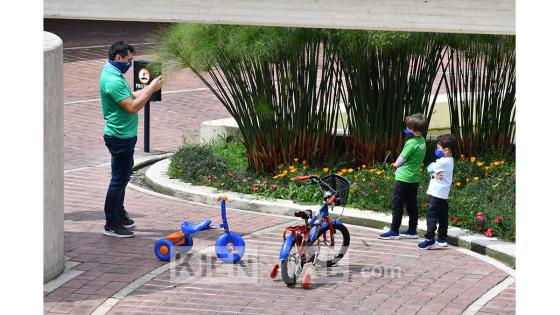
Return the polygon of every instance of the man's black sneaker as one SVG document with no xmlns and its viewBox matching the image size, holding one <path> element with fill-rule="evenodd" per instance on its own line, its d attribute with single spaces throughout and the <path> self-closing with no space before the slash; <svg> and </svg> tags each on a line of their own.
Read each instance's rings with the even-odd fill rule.
<svg viewBox="0 0 560 315">
<path fill-rule="evenodd" d="M 107 224 L 104 228 L 103 234 L 110 236 L 123 238 L 132 237 L 134 236 L 134 233 L 125 228 L 123 225 L 111 226 L 107 226 Z"/>
<path fill-rule="evenodd" d="M 121 222 L 121 223 L 125 228 L 129 229 L 133 227 L 134 227 L 134 221 L 129 217 L 127 212 L 125 210 L 124 214 L 124 218 Z"/>
</svg>

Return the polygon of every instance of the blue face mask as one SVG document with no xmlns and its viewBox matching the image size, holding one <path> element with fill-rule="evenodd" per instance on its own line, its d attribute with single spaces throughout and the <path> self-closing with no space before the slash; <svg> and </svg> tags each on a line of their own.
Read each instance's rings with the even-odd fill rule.
<svg viewBox="0 0 560 315">
<path fill-rule="evenodd" d="M 130 67 L 131 67 L 132 63 L 128 62 L 120 62 L 108 60 L 109 64 L 110 64 L 116 68 L 123 74 L 127 72 Z"/>
<path fill-rule="evenodd" d="M 404 134 L 409 137 L 414 137 L 414 133 L 413 133 L 406 128 L 404 128 Z"/>
<path fill-rule="evenodd" d="M 435 155 L 437 158 L 441 158 L 445 156 L 444 152 L 442 150 L 436 149 L 435 150 Z"/>
</svg>

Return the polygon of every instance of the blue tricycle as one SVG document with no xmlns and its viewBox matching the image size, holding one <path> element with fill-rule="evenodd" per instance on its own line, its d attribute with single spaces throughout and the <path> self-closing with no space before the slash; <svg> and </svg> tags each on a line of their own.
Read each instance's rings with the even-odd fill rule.
<svg viewBox="0 0 560 315">
<path fill-rule="evenodd" d="M 293 215 L 306 221 L 303 225 L 286 227 L 283 236 L 284 240 L 279 255 L 279 263 L 275 264 L 270 275 L 273 279 L 277 277 L 279 268 L 283 281 L 289 286 L 295 285 L 303 271 L 305 263 L 311 263 L 316 267 L 331 267 L 341 260 L 347 252 L 350 241 L 349 231 L 339 219 L 332 220 L 329 215 L 329 208 L 334 209 L 335 205 L 344 205 L 347 200 L 350 184 L 345 178 L 336 174 L 332 174 L 321 178 L 314 176 L 297 176 L 296 180 L 310 180 L 314 183 L 318 183 L 323 191 L 323 204 L 314 215 L 312 210 L 296 211 Z M 302 280 L 302 287 L 306 289 L 311 288 L 311 272 L 306 272 Z"/>
<path fill-rule="evenodd" d="M 217 239 L 215 246 L 216 255 L 223 261 L 229 263 L 236 263 L 243 257 L 245 250 L 245 241 L 240 235 L 229 231 L 226 214 L 226 206 L 227 196 L 221 196 L 217 198 L 221 203 L 221 208 L 222 224 L 215 226 L 211 226 L 211 220 L 207 219 L 195 224 L 188 221 L 184 221 L 181 226 L 181 231 L 176 232 L 168 235 L 163 239 L 158 240 L 155 244 L 154 249 L 155 254 L 161 261 L 169 261 L 173 256 L 177 250 L 184 253 L 192 249 L 193 243 L 192 235 L 200 231 L 204 230 L 220 228 L 224 228 L 224 234 Z"/>
</svg>

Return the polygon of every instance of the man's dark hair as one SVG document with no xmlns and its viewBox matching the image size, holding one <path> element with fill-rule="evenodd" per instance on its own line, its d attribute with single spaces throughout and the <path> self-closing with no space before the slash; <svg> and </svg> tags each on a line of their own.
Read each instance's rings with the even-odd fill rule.
<svg viewBox="0 0 560 315">
<path fill-rule="evenodd" d="M 422 134 L 426 134 L 428 128 L 428 124 L 429 124 L 427 119 L 423 114 L 417 113 L 406 117 L 405 119 L 405 123 L 406 127 L 413 131 L 421 132 Z"/>
<path fill-rule="evenodd" d="M 128 54 L 128 52 L 133 53 L 135 53 L 135 49 L 132 46 L 121 40 L 112 44 L 110 48 L 109 47 L 108 56 L 109 60 L 114 61 L 117 55 L 119 55 L 123 58 L 125 58 Z"/>
<path fill-rule="evenodd" d="M 443 149 L 447 148 L 451 151 L 452 155 L 456 155 L 457 145 L 457 141 L 455 136 L 451 134 L 445 134 L 437 137 L 436 141 L 442 148 Z"/>
</svg>

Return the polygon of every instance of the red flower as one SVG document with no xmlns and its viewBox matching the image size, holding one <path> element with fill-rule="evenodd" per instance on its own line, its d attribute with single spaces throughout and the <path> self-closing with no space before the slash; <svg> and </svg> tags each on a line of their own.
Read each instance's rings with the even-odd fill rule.
<svg viewBox="0 0 560 315">
<path fill-rule="evenodd" d="M 458 218 L 456 217 L 454 218 L 453 219 L 453 223 L 457 223 L 458 222 Z"/>
<path fill-rule="evenodd" d="M 273 191 L 274 190 L 277 188 L 277 185 L 275 184 L 271 184 L 270 187 Z"/>
<path fill-rule="evenodd" d="M 483 216 L 483 213 L 481 212 L 479 212 L 475 215 L 478 216 Z"/>
<path fill-rule="evenodd" d="M 485 220 L 484 219 L 483 216 L 478 216 L 476 217 L 477 221 L 481 222 Z"/>
<path fill-rule="evenodd" d="M 501 222 L 502 218 L 501 214 L 500 216 L 496 217 L 495 222 L 497 224 L 499 224 Z"/>
<path fill-rule="evenodd" d="M 377 193 L 380 191 L 377 189 L 375 189 L 374 192 Z"/>
<path fill-rule="evenodd" d="M 267 184 L 267 180 L 263 181 L 261 185 L 263 186 Z"/>
<path fill-rule="evenodd" d="M 253 185 L 252 190 L 254 191 L 258 191 L 259 188 L 257 186 Z"/>
<path fill-rule="evenodd" d="M 492 229 L 488 229 L 485 234 L 485 236 L 490 237 L 492 237 L 493 233 L 493 230 Z"/>
</svg>

